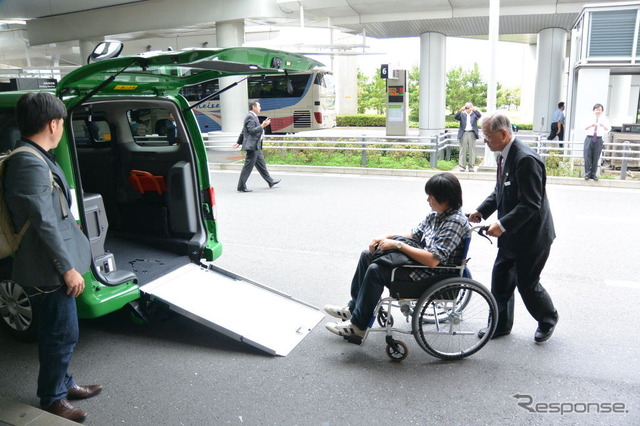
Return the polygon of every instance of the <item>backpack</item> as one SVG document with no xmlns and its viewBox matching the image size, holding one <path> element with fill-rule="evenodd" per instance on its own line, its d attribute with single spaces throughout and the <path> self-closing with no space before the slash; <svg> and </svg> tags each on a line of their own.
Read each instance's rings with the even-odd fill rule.
<svg viewBox="0 0 640 426">
<path fill-rule="evenodd" d="M 8 159 L 13 155 L 20 152 L 30 152 L 44 162 L 46 162 L 41 153 L 35 148 L 28 146 L 22 146 L 8 153 L 5 153 L 0 156 L 0 260 L 12 255 L 16 252 L 24 235 L 31 223 L 28 219 L 17 234 L 16 232 L 9 213 L 4 194 L 4 187 L 3 183 L 6 164 Z M 49 170 L 49 174 L 51 185 L 51 192 L 55 186 L 60 189 L 54 179 L 51 170 Z"/>
</svg>

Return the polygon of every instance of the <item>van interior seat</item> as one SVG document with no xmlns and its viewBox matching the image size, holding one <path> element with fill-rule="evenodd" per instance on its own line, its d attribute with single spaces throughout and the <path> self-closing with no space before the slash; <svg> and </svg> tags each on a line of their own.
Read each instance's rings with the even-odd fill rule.
<svg viewBox="0 0 640 426">
<path fill-rule="evenodd" d="M 21 137 L 20 132 L 18 129 L 15 119 L 11 119 L 3 125 L 0 129 L 0 154 L 8 151 L 12 151 L 15 149 L 16 143 Z"/>
<path fill-rule="evenodd" d="M 129 181 L 133 190 L 141 194 L 148 192 L 155 192 L 162 195 L 167 190 L 166 179 L 162 176 L 156 176 L 149 172 L 138 170 L 131 170 L 129 174 Z"/>
</svg>

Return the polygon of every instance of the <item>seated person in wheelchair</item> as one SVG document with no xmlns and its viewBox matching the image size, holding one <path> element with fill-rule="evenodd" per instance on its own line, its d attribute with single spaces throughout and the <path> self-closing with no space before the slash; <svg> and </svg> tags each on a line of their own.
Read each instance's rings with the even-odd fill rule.
<svg viewBox="0 0 640 426">
<path fill-rule="evenodd" d="M 417 242 L 417 248 L 393 239 L 391 234 L 374 240 L 370 244 L 368 250 L 362 251 L 351 285 L 351 299 L 346 306 L 327 305 L 323 308 L 330 315 L 344 321 L 326 323 L 327 329 L 333 333 L 341 336 L 354 335 L 363 338 L 385 287 L 390 284 L 393 267 L 375 262 L 372 256 L 374 252 L 397 250 L 420 264 L 433 268 L 439 265 L 459 265 L 463 257 L 465 238 L 469 234 L 470 226 L 466 216 L 461 212 L 462 200 L 462 190 L 458 180 L 452 173 L 440 173 L 430 177 L 425 186 L 427 200 L 432 210 L 422 222 L 406 236 Z M 446 273 L 447 270 L 420 268 L 402 268 L 403 280 L 418 281 L 439 273 Z"/>
</svg>

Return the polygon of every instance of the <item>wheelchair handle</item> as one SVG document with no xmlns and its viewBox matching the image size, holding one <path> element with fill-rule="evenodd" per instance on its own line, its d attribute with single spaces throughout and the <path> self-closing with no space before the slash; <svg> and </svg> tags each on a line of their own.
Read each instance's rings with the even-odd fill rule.
<svg viewBox="0 0 640 426">
<path fill-rule="evenodd" d="M 486 234 L 489 228 L 489 226 L 483 225 L 479 225 L 481 226 L 476 226 L 471 228 L 471 231 L 475 232 L 479 235 L 486 239 L 492 244 L 493 244 L 492 240 Z"/>
</svg>

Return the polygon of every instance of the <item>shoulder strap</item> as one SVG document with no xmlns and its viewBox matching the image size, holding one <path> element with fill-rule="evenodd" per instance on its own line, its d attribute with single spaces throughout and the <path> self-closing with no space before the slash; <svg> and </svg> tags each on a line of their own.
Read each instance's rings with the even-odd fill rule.
<svg viewBox="0 0 640 426">
<path fill-rule="evenodd" d="M 68 207 L 65 201 L 62 189 L 59 185 L 55 180 L 52 172 L 48 164 L 39 150 L 33 147 L 26 145 L 24 145 L 10 152 L 9 156 L 13 155 L 20 152 L 28 152 L 34 155 L 40 159 L 48 167 L 51 190 L 52 192 L 55 188 L 58 190 L 61 208 L 62 209 L 63 217 L 64 218 L 68 217 Z"/>
</svg>

